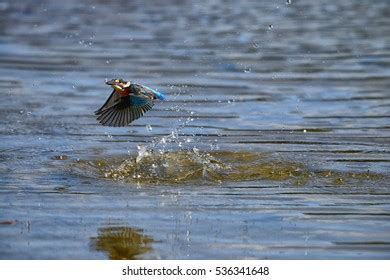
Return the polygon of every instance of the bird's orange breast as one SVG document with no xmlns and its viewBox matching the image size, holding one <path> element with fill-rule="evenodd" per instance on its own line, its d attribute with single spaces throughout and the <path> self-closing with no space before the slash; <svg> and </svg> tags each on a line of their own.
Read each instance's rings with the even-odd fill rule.
<svg viewBox="0 0 390 280">
<path fill-rule="evenodd" d="M 115 90 L 117 94 L 121 96 L 122 97 L 128 96 L 129 94 L 129 89 L 124 89 L 123 91 L 117 90 Z"/>
</svg>

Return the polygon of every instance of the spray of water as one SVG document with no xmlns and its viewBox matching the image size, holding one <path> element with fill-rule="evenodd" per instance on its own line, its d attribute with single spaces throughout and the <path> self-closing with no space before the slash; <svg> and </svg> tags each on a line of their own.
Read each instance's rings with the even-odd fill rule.
<svg viewBox="0 0 390 280">
<path fill-rule="evenodd" d="M 158 137 L 154 137 L 151 143 L 146 145 L 137 145 L 137 163 L 143 158 L 152 154 L 157 153 L 161 155 L 168 151 L 170 146 L 175 150 L 182 150 L 186 144 L 187 147 L 189 143 L 193 143 L 195 142 L 193 137 L 186 137 L 180 134 L 189 124 L 193 122 L 196 114 L 185 107 L 189 104 L 184 102 L 183 108 L 175 105 L 167 109 L 169 111 L 174 111 L 184 113 L 185 117 L 179 118 L 174 125 L 169 129 L 169 133 L 166 135 Z M 176 92 L 172 95 L 171 100 L 176 100 L 181 94 L 186 93 L 187 87 L 185 86 L 178 87 L 174 86 L 170 86 L 171 90 Z M 146 127 L 149 132 L 153 131 L 151 125 L 147 125 Z"/>
<path fill-rule="evenodd" d="M 196 117 L 195 112 L 186 107 L 190 103 L 185 103 L 180 107 L 176 105 L 169 108 L 166 110 L 183 113 L 184 117 L 180 118 L 170 129 L 169 134 L 162 136 L 153 138 L 152 142 L 146 145 L 137 145 L 137 153 L 135 157 L 129 152 L 130 159 L 124 161 L 116 170 L 123 177 L 130 176 L 134 179 L 148 178 L 151 176 L 157 180 L 162 177 L 165 177 L 169 170 L 175 170 L 180 174 L 186 168 L 184 178 L 198 173 L 203 178 L 213 176 L 214 173 L 229 168 L 229 164 L 223 164 L 214 157 L 209 152 L 201 152 L 196 146 L 198 141 L 194 135 L 187 136 L 182 133 L 185 128 L 193 122 Z M 186 86 L 178 87 L 171 86 L 171 90 L 175 92 L 170 100 L 176 100 L 181 94 L 186 93 Z M 216 138 L 210 146 L 211 151 L 219 150 Z M 152 127 L 147 124 L 146 129 L 151 133 Z M 189 165 L 181 168 L 180 165 Z M 193 172 L 187 168 L 193 168 Z M 115 174 L 114 171 L 109 174 Z M 179 165 L 178 169 L 175 165 Z"/>
</svg>

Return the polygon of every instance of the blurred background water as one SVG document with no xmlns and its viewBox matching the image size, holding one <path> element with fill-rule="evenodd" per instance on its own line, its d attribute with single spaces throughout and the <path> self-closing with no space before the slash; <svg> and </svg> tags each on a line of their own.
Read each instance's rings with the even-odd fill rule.
<svg viewBox="0 0 390 280">
<path fill-rule="evenodd" d="M 340 1 L 279 0 L 271 1 L 73 1 L 0 0 L 0 259 L 236 259 L 240 258 L 301 259 L 374 259 L 390 257 L 390 125 L 390 6 L 388 0 Z M 169 99 L 126 128 L 110 128 L 99 126 L 93 114 L 111 92 L 103 80 L 117 77 L 130 80 L 167 92 Z"/>
</svg>

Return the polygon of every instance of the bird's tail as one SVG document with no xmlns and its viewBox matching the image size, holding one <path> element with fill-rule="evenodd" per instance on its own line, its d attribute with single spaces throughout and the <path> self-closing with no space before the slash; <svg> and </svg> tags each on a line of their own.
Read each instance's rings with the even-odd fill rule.
<svg viewBox="0 0 390 280">
<path fill-rule="evenodd" d="M 167 99 L 167 98 L 163 93 L 155 91 L 155 94 L 156 98 L 163 101 Z"/>
<path fill-rule="evenodd" d="M 159 92 L 158 91 L 146 86 L 143 86 L 143 87 L 152 92 L 156 99 L 162 100 L 163 101 L 167 99 L 167 98 L 163 93 Z"/>
</svg>

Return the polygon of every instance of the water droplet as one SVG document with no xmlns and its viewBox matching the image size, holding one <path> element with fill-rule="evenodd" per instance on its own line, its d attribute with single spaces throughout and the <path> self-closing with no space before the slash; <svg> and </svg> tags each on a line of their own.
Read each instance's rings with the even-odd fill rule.
<svg viewBox="0 0 390 280">
<path fill-rule="evenodd" d="M 244 69 L 245 74 L 246 73 L 250 73 L 251 72 L 251 68 L 247 67 Z"/>
<path fill-rule="evenodd" d="M 218 143 L 214 142 L 216 143 L 211 143 L 210 145 L 210 149 L 213 150 L 219 150 L 219 146 Z"/>
<path fill-rule="evenodd" d="M 111 62 L 111 60 L 109 58 L 107 61 L 106 59 L 106 64 L 112 63 Z"/>
<path fill-rule="evenodd" d="M 288 5 L 292 4 L 292 0 L 286 0 L 286 4 Z"/>
<path fill-rule="evenodd" d="M 137 163 L 141 161 L 144 157 L 149 156 L 150 154 L 146 146 L 142 145 L 137 145 L 138 155 L 136 158 L 136 161 Z"/>
<path fill-rule="evenodd" d="M 253 48 L 257 48 L 255 49 L 260 48 L 260 46 L 261 46 L 259 42 L 254 42 L 253 44 Z"/>
<path fill-rule="evenodd" d="M 270 30 L 274 27 L 273 26 L 271 23 L 268 27 L 269 31 Z"/>
<path fill-rule="evenodd" d="M 308 131 L 305 129 L 304 128 L 303 133 L 306 133 Z"/>
<path fill-rule="evenodd" d="M 147 126 L 146 124 L 146 128 L 148 132 L 151 132 L 153 128 L 152 127 L 149 123 Z"/>
</svg>

